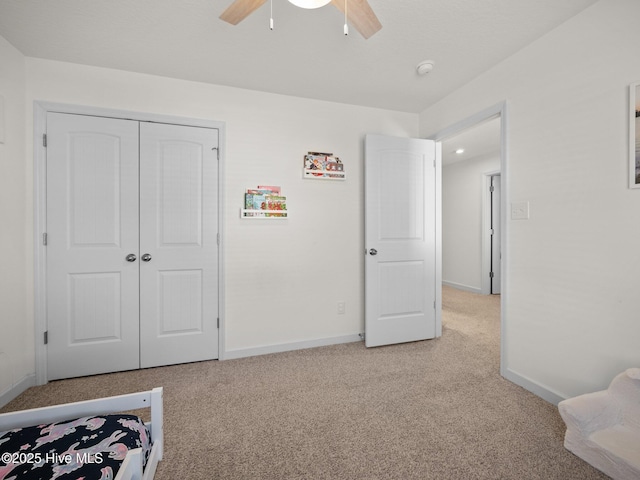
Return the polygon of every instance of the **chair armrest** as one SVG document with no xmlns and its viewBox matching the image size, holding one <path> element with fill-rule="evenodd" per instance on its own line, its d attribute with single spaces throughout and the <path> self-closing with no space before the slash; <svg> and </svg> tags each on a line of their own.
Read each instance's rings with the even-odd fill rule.
<svg viewBox="0 0 640 480">
<path fill-rule="evenodd" d="M 617 421 L 620 411 L 618 405 L 612 399 L 606 390 L 582 395 L 562 401 L 557 405 L 561 416 L 567 426 L 567 430 L 576 429 L 580 431 L 582 435 L 587 436 L 593 432 L 610 426 Z"/>
</svg>

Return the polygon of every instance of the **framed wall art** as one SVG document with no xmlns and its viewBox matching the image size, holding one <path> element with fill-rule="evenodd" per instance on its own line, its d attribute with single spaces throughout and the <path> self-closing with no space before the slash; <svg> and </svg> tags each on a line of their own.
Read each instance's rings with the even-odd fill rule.
<svg viewBox="0 0 640 480">
<path fill-rule="evenodd" d="M 629 169 L 629 176 L 630 188 L 640 188 L 640 83 L 635 83 L 630 86 L 630 124 Z"/>
<path fill-rule="evenodd" d="M 340 158 L 331 153 L 309 152 L 304 157 L 303 179 L 304 178 L 338 180 L 343 180 L 346 178 L 346 174 L 343 163 Z"/>
</svg>

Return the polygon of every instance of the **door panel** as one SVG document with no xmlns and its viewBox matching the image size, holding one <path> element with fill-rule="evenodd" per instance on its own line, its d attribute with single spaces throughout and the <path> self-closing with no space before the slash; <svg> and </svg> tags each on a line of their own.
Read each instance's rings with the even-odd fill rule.
<svg viewBox="0 0 640 480">
<path fill-rule="evenodd" d="M 122 301 L 121 295 L 122 291 L 120 272 L 110 273 L 85 273 L 68 275 L 69 311 L 69 339 L 70 345 L 99 341 L 122 340 L 120 316 Z"/>
<path fill-rule="evenodd" d="M 367 251 L 365 265 L 365 342 L 368 347 L 433 338 L 436 334 L 435 299 L 436 264 L 435 259 L 435 141 L 389 137 L 377 135 L 367 135 L 365 145 L 365 243 Z"/>
<path fill-rule="evenodd" d="M 378 239 L 382 241 L 403 240 L 413 239 L 422 240 L 424 236 L 424 160 L 421 156 L 398 150 L 390 150 L 384 152 L 380 152 L 379 177 L 376 182 L 379 187 L 380 205 L 378 226 L 379 228 Z"/>
<path fill-rule="evenodd" d="M 53 113 L 47 115 L 48 146 L 47 151 L 47 271 L 48 379 L 54 379 L 138 368 L 138 263 L 125 261 L 126 255 L 138 252 L 138 123 L 132 121 Z"/>
<path fill-rule="evenodd" d="M 186 333 L 203 333 L 202 294 L 203 290 L 202 279 L 202 270 L 182 271 L 158 271 L 159 286 L 158 335 L 165 336 Z"/>
<path fill-rule="evenodd" d="M 203 189 L 204 177 L 203 164 L 204 158 L 203 145 L 183 140 L 182 134 L 170 132 L 179 137 L 168 137 L 164 139 L 155 137 L 147 138 L 151 130 L 179 130 L 184 131 L 185 127 L 149 124 L 145 124 L 143 131 L 146 141 L 144 146 L 149 148 L 143 152 L 148 156 L 143 164 L 145 175 L 144 182 L 148 183 L 149 188 L 157 188 L 156 209 L 158 223 L 158 239 L 157 243 L 159 247 L 201 247 L 203 230 Z M 155 147 L 148 144 L 157 138 Z M 147 199 L 152 202 L 153 195 Z M 197 133 L 202 133 L 202 129 L 198 129 Z M 206 161 L 212 161 L 210 156 Z M 156 184 L 150 183 L 155 179 Z"/>
<path fill-rule="evenodd" d="M 146 367 L 218 358 L 218 253 L 217 236 L 218 228 L 217 207 L 218 163 L 217 158 L 218 130 L 162 124 L 144 123 L 141 127 L 140 169 L 142 173 L 140 181 L 140 235 L 141 255 L 150 254 L 151 260 L 141 263 L 141 308 L 140 319 L 141 341 L 141 366 Z"/>
<path fill-rule="evenodd" d="M 116 247 L 120 246 L 121 206 L 120 178 L 121 172 L 120 137 L 99 132 L 68 132 L 68 188 L 71 237 L 70 242 L 75 247 L 89 247 L 93 246 Z"/>
</svg>

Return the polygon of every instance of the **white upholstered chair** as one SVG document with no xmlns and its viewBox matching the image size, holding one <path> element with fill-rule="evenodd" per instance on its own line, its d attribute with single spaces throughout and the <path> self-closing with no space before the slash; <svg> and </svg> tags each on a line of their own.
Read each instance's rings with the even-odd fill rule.
<svg viewBox="0 0 640 480">
<path fill-rule="evenodd" d="M 582 395 L 562 401 L 558 405 L 559 411 L 567 427 L 564 444 L 566 448 L 593 466 L 616 480 L 640 480 L 640 368 L 630 368 L 613 378 L 607 390 Z"/>
</svg>

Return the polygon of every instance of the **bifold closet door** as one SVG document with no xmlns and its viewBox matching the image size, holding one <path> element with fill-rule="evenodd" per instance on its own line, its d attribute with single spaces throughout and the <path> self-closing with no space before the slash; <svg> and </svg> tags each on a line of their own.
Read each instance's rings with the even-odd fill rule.
<svg viewBox="0 0 640 480">
<path fill-rule="evenodd" d="M 139 368 L 138 206 L 138 122 L 67 114 L 49 113 L 47 117 L 47 252 L 46 259 L 47 281 L 47 321 L 48 337 L 47 356 L 48 380 Z"/>
<path fill-rule="evenodd" d="M 140 339 L 141 368 L 218 358 L 218 246 L 217 242 L 218 222 L 218 129 L 149 123 L 141 123 L 140 128 Z"/>
</svg>

